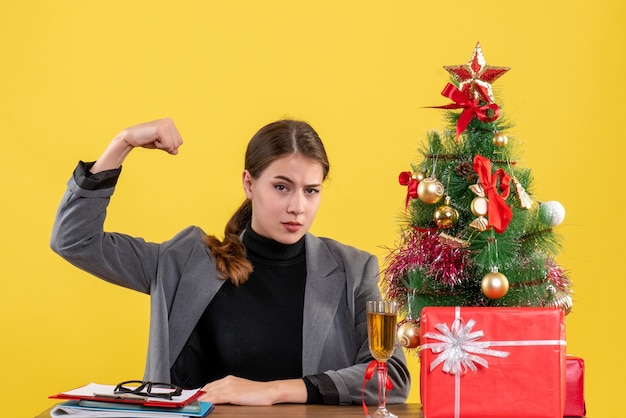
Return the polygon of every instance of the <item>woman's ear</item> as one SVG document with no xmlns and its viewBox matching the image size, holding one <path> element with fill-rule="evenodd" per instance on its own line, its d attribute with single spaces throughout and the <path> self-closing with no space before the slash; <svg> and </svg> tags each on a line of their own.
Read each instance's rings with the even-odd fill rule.
<svg viewBox="0 0 626 418">
<path fill-rule="evenodd" d="M 249 171 L 248 170 L 244 170 L 242 176 L 242 183 L 245 195 L 246 195 L 247 199 L 252 199 L 252 187 L 253 179 Z"/>
</svg>

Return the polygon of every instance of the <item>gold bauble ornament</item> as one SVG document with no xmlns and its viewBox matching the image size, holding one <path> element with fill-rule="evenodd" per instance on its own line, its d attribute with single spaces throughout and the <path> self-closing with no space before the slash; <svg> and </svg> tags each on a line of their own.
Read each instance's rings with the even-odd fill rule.
<svg viewBox="0 0 626 418">
<path fill-rule="evenodd" d="M 443 184 L 434 177 L 429 177 L 424 179 L 418 184 L 417 190 L 418 198 L 425 203 L 432 204 L 439 202 L 444 195 L 444 191 Z"/>
<path fill-rule="evenodd" d="M 451 201 L 449 196 L 446 196 L 444 205 L 438 207 L 434 213 L 434 220 L 438 227 L 442 229 L 448 229 L 453 227 L 457 224 L 459 217 L 459 213 L 455 208 L 450 205 Z"/>
<path fill-rule="evenodd" d="M 481 284 L 481 290 L 485 296 L 491 299 L 497 299 L 501 298 L 507 294 L 509 287 L 509 283 L 507 278 L 503 274 L 498 272 L 495 267 L 491 272 L 487 273 L 483 278 Z"/>
<path fill-rule="evenodd" d="M 420 346 L 420 328 L 418 324 L 412 320 L 408 320 L 400 325 L 397 330 L 397 338 L 398 342 L 402 347 L 409 348 L 416 348 Z"/>
<path fill-rule="evenodd" d="M 573 301 L 570 293 L 562 290 L 558 290 L 552 285 L 548 285 L 548 291 L 554 296 L 548 304 L 548 306 L 554 307 L 562 309 L 565 315 L 567 315 L 572 311 Z"/>
<path fill-rule="evenodd" d="M 492 141 L 493 145 L 499 148 L 502 148 L 506 146 L 508 142 L 508 138 L 504 133 L 498 132 L 497 132 L 492 139 Z"/>
<path fill-rule="evenodd" d="M 418 171 L 413 174 L 412 178 L 415 179 L 420 182 L 425 178 L 425 176 L 424 172 L 420 171 Z"/>
<path fill-rule="evenodd" d="M 562 309 L 565 315 L 568 315 L 571 311 L 573 304 L 572 297 L 567 293 L 563 291 L 557 291 L 552 302 L 551 306 L 553 306 Z"/>
</svg>

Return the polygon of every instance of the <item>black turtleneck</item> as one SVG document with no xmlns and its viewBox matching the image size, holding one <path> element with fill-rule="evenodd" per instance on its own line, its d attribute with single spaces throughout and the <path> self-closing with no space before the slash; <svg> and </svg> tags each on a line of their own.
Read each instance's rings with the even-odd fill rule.
<svg viewBox="0 0 626 418">
<path fill-rule="evenodd" d="M 206 309 L 189 340 L 171 370 L 172 382 L 188 388 L 197 388 L 227 375 L 234 375 L 252 380 L 263 381 L 302 377 L 302 322 L 306 273 L 304 238 L 292 245 L 285 245 L 258 235 L 248 226 L 242 238 L 254 270 L 245 283 L 237 287 L 229 281 L 225 282 Z"/>
</svg>

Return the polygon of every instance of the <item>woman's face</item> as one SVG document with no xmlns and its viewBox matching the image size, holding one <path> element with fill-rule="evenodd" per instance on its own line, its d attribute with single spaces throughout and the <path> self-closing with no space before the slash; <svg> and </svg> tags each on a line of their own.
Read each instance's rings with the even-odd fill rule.
<svg viewBox="0 0 626 418">
<path fill-rule="evenodd" d="M 276 160 L 269 165 L 257 179 L 253 178 L 246 169 L 243 174 L 243 185 L 246 196 L 252 202 L 252 229 L 260 235 L 284 244 L 291 244 L 297 242 L 309 229 L 315 217 L 320 203 L 323 178 L 323 169 L 321 164 L 313 160 L 306 158 L 299 154 L 292 154 Z"/>
</svg>

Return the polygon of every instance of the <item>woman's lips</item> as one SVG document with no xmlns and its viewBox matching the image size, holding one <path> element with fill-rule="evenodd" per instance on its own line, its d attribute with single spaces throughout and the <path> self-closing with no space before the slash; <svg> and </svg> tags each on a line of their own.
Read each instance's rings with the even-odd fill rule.
<svg viewBox="0 0 626 418">
<path fill-rule="evenodd" d="M 286 230 L 290 232 L 296 232 L 303 226 L 299 223 L 295 222 L 284 222 L 283 224 Z"/>
</svg>

